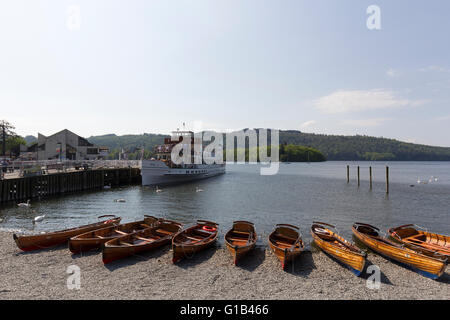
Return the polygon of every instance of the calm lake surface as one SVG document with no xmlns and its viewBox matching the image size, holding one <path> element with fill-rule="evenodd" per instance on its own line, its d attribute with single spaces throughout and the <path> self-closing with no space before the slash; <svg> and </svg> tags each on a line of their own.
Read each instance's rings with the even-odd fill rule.
<svg viewBox="0 0 450 320">
<path fill-rule="evenodd" d="M 121 216 L 123 222 L 141 220 L 144 213 L 192 224 L 197 219 L 211 220 L 220 223 L 221 239 L 234 220 L 253 220 L 260 236 L 259 244 L 266 244 L 266 237 L 277 223 L 287 223 L 299 226 L 306 241 L 310 241 L 309 227 L 314 220 L 335 224 L 344 237 L 351 237 L 351 226 L 354 221 L 371 223 L 384 231 L 389 227 L 410 223 L 414 223 L 439 233 L 450 234 L 450 162 L 335 162 L 331 161 L 323 163 L 301 163 L 281 164 L 278 175 L 260 176 L 259 165 L 228 165 L 226 174 L 218 177 L 177 186 L 163 187 L 162 193 L 156 193 L 154 188 L 133 186 L 75 194 L 31 202 L 34 213 L 29 209 L 20 208 L 13 204 L 0 208 L 0 229 L 28 232 L 37 232 L 60 229 L 95 222 L 100 214 L 115 214 Z M 385 164 L 390 166 L 390 195 L 385 194 Z M 372 191 L 369 190 L 369 166 L 373 167 L 374 182 Z M 361 168 L 361 187 L 357 187 L 356 168 L 359 164 Z M 45 214 L 45 219 L 34 226 L 31 219 L 35 216 Z M 346 183 L 346 164 L 351 166 L 351 184 Z M 127 199 L 125 203 L 113 202 L 119 198 Z M 438 181 L 428 182 L 433 175 Z M 196 192 L 196 187 L 202 188 L 204 192 Z M 418 178 L 428 184 L 418 184 Z"/>
</svg>

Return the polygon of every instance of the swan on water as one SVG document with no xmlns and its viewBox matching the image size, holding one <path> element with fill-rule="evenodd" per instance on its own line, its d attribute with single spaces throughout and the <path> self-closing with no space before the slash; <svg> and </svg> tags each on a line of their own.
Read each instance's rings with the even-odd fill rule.
<svg viewBox="0 0 450 320">
<path fill-rule="evenodd" d="M 156 188 L 156 192 L 158 193 L 162 192 L 162 189 L 159 189 L 157 185 Z"/>
<path fill-rule="evenodd" d="M 196 192 L 203 192 L 203 189 L 200 189 L 197 185 L 196 190 Z"/>
<path fill-rule="evenodd" d="M 29 207 L 31 206 L 29 198 L 26 203 L 20 203 L 19 202 L 18 207 Z"/>
<path fill-rule="evenodd" d="M 44 215 L 36 216 L 33 220 L 33 224 L 37 222 L 39 222 L 43 220 L 45 216 L 45 213 Z"/>
<path fill-rule="evenodd" d="M 423 181 L 418 178 L 417 183 L 420 184 L 428 184 L 428 181 Z"/>
<path fill-rule="evenodd" d="M 126 202 L 126 200 L 122 198 L 118 199 L 115 199 L 114 202 Z"/>
</svg>

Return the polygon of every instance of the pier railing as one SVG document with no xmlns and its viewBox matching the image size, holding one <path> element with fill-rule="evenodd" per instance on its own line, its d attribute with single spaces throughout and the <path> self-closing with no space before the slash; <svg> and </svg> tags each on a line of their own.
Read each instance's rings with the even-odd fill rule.
<svg viewBox="0 0 450 320">
<path fill-rule="evenodd" d="M 5 164 L 0 165 L 1 179 L 16 178 L 31 176 L 45 175 L 54 173 L 71 172 L 82 170 L 86 171 L 88 170 L 111 169 L 134 168 L 141 168 L 141 160 L 66 160 L 62 161 L 54 160 L 43 160 L 41 161 L 15 161 Z"/>
</svg>

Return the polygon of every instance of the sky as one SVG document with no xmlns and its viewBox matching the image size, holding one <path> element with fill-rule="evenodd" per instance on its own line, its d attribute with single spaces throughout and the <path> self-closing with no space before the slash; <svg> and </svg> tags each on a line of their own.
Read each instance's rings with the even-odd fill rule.
<svg viewBox="0 0 450 320">
<path fill-rule="evenodd" d="M 450 18 L 450 2 L 446 0 L 424 1 L 336 0 L 125 0 L 4 0 L 0 4 L 0 118 L 15 124 L 17 134 L 24 135 L 49 135 L 65 128 L 85 137 L 113 133 L 119 134 L 168 133 L 185 123 L 188 129 L 238 130 L 244 128 L 270 128 L 299 130 L 305 132 L 350 135 L 358 134 L 388 137 L 410 142 L 450 147 Z M 372 5 L 379 7 L 379 16 L 367 9 Z"/>
</svg>

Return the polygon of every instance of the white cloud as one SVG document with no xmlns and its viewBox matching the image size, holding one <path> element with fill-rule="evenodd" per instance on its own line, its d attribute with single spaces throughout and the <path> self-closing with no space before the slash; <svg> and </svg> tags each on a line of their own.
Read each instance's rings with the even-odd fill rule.
<svg viewBox="0 0 450 320">
<path fill-rule="evenodd" d="M 391 118 L 372 118 L 368 119 L 349 119 L 341 121 L 341 125 L 349 126 L 354 127 L 373 127 L 382 125 L 383 123 L 387 121 L 392 120 Z"/>
<path fill-rule="evenodd" d="M 396 77 L 400 75 L 399 71 L 392 68 L 391 68 L 387 70 L 386 74 L 390 77 Z"/>
<path fill-rule="evenodd" d="M 311 121 L 307 121 L 301 124 L 300 127 L 303 130 L 307 129 L 315 125 L 316 123 L 316 121 L 314 120 L 309 120 Z"/>
<path fill-rule="evenodd" d="M 325 113 L 333 114 L 338 113 L 353 112 L 377 109 L 390 108 L 394 108 L 410 106 L 417 106 L 423 104 L 425 101 L 414 100 L 410 100 L 399 97 L 399 96 L 396 92 L 382 89 L 374 89 L 370 90 L 360 90 L 348 91 L 340 90 L 318 99 L 314 101 L 315 107 Z"/>
<path fill-rule="evenodd" d="M 444 116 L 436 117 L 435 120 L 440 121 L 445 121 L 450 120 L 450 115 L 446 115 Z"/>
<path fill-rule="evenodd" d="M 450 72 L 450 70 L 449 68 L 441 67 L 443 66 L 429 65 L 431 66 L 424 67 L 419 69 L 419 71 L 424 72 Z"/>
</svg>

